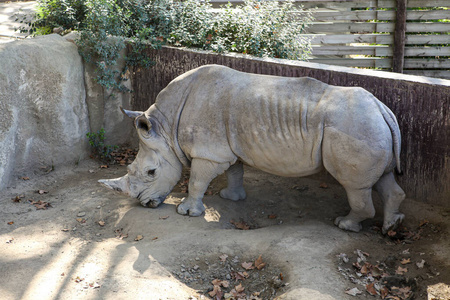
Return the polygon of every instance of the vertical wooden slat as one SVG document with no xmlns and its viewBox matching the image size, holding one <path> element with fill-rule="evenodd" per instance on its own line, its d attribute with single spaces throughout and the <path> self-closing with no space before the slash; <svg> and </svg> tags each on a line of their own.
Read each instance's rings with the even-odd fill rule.
<svg viewBox="0 0 450 300">
<path fill-rule="evenodd" d="M 404 59 L 406 31 L 406 14 L 407 0 L 396 0 L 396 16 L 394 36 L 394 40 L 393 63 L 393 67 L 392 72 L 403 73 Z"/>
</svg>

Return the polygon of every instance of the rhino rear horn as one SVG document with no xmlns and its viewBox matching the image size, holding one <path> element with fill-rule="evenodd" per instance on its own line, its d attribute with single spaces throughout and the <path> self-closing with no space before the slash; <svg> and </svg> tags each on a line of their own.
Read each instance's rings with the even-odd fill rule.
<svg viewBox="0 0 450 300">
<path fill-rule="evenodd" d="M 139 111 L 134 111 L 123 109 L 123 107 L 120 107 L 120 109 L 122 112 L 122 113 L 128 117 L 133 119 L 133 120 L 140 116 L 144 114 L 143 112 Z"/>
</svg>

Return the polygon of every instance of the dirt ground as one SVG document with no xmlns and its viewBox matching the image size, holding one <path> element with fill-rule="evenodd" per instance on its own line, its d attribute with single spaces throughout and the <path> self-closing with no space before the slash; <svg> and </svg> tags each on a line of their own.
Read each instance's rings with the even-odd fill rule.
<svg viewBox="0 0 450 300">
<path fill-rule="evenodd" d="M 379 231 L 382 219 L 379 200 L 375 195 L 376 218 L 364 222 L 361 233 L 344 232 L 333 225 L 334 217 L 348 213 L 349 208 L 343 188 L 326 174 L 310 178 L 280 178 L 246 167 L 245 184 L 248 199 L 236 202 L 222 199 L 216 194 L 227 183 L 224 175 L 213 181 L 205 197 L 206 214 L 197 218 L 178 215 L 174 208 L 186 194 L 187 172 L 163 205 L 156 209 L 141 207 L 138 201 L 102 187 L 96 180 L 121 176 L 126 173 L 126 166 L 112 165 L 105 169 L 96 160 L 86 160 L 77 164 L 54 169 L 50 166 L 19 176 L 13 185 L 0 193 L 0 299 L 325 299 L 428 299 L 450 299 L 450 240 L 449 236 L 450 210 L 406 199 L 401 207 L 406 216 L 403 228 L 383 237 Z"/>
</svg>

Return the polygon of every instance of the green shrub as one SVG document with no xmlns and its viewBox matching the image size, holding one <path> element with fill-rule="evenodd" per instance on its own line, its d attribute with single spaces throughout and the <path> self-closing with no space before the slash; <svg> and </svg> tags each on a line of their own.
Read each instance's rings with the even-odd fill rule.
<svg viewBox="0 0 450 300">
<path fill-rule="evenodd" d="M 20 32 L 27 33 L 31 35 L 43 35 L 52 33 L 54 28 L 62 27 L 64 30 L 71 29 L 76 30 L 80 29 L 84 21 L 87 11 L 87 7 L 84 0 L 38 0 L 36 12 L 31 16 L 21 15 L 17 18 L 24 25 L 19 28 Z"/>
<path fill-rule="evenodd" d="M 310 45 L 309 40 L 302 36 L 312 19 L 311 14 L 296 7 L 292 1 L 286 1 L 282 4 L 276 1 L 245 0 L 243 5 L 233 8 L 230 3 L 218 10 L 213 11 L 210 4 L 192 0 L 188 0 L 179 4 L 174 11 L 173 21 L 174 25 L 168 41 L 172 44 L 211 50 L 218 52 L 238 52 L 263 57 L 263 56 L 299 60 L 305 60 L 310 52 Z"/>
<path fill-rule="evenodd" d="M 76 41 L 80 53 L 86 61 L 95 64 L 97 73 L 96 80 L 106 88 L 123 92 L 129 90 L 121 83 L 127 79 L 126 74 L 129 66 L 148 67 L 153 63 L 141 53 L 147 47 L 158 48 L 163 44 L 200 48 L 215 51 L 221 53 L 230 51 L 254 55 L 300 60 L 304 60 L 310 52 L 310 42 L 302 36 L 311 19 L 310 13 L 298 9 L 291 0 L 284 1 L 281 5 L 278 1 L 262 0 L 245 0 L 243 5 L 234 8 L 229 4 L 219 9 L 212 9 L 211 3 L 195 0 L 178 1 L 166 0 L 38 0 L 38 11 L 33 22 L 27 23 L 29 29 L 21 29 L 32 34 L 48 34 L 56 27 L 61 27 L 65 30 L 79 30 L 80 38 Z M 132 49 L 126 58 L 126 67 L 120 72 L 114 69 L 120 52 L 126 45 L 126 40 L 131 41 Z"/>
<path fill-rule="evenodd" d="M 92 133 L 90 132 L 86 134 L 93 152 L 93 156 L 101 159 L 105 161 L 112 160 L 112 158 L 111 154 L 114 150 L 118 149 L 118 146 L 114 145 L 107 145 L 104 143 L 105 137 L 105 131 L 102 127 L 97 133 Z"/>
</svg>

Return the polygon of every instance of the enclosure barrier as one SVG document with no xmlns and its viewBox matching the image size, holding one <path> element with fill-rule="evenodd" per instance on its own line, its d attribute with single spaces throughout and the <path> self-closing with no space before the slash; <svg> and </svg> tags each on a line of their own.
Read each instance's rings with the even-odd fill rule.
<svg viewBox="0 0 450 300">
<path fill-rule="evenodd" d="M 307 30 L 308 34 L 312 39 L 312 53 L 309 61 L 320 63 L 352 67 L 369 68 L 393 71 L 401 73 L 450 79 L 450 0 L 444 0 L 300 0 L 294 2 L 313 12 L 314 22 Z M 216 8 L 227 0 L 210 0 Z M 242 5 L 243 0 L 230 0 L 234 5 Z"/>
<path fill-rule="evenodd" d="M 221 55 L 204 51 L 198 51 L 169 47 L 164 47 L 160 50 L 147 50 L 147 55 L 157 64 L 149 69 L 135 69 L 132 74 L 133 96 L 133 109 L 145 110 L 154 102 L 157 95 L 172 79 L 189 70 L 205 64 L 220 64 L 245 72 L 294 77 L 309 76 L 333 85 L 363 87 L 372 93 L 389 107 L 396 114 L 402 134 L 402 168 L 404 175 L 399 177 L 399 181 L 409 197 L 428 203 L 450 206 L 450 80 L 446 80 L 384 72 L 285 60 L 256 58 L 239 54 L 231 54 Z"/>
</svg>

